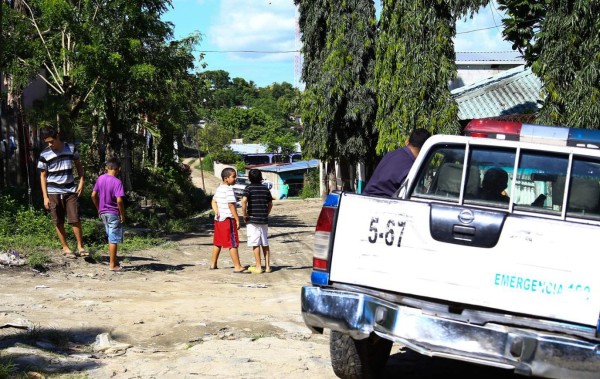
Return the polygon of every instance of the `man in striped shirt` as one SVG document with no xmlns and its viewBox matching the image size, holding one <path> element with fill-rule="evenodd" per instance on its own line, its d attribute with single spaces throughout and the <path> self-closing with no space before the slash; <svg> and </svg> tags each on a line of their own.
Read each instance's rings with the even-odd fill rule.
<svg viewBox="0 0 600 379">
<path fill-rule="evenodd" d="M 77 243 L 77 249 L 80 256 L 88 256 L 83 244 L 83 236 L 81 224 L 79 217 L 79 198 L 83 192 L 84 182 L 84 171 L 79 158 L 79 154 L 75 149 L 74 145 L 62 142 L 56 130 L 49 127 L 41 130 L 41 136 L 47 147 L 41 152 L 38 163 L 40 171 L 40 178 L 45 208 L 50 211 L 64 256 L 68 258 L 76 258 L 76 256 L 68 246 L 64 224 L 66 215 L 68 222 L 72 227 Z M 75 166 L 79 179 L 78 185 L 75 184 L 73 173 L 73 166 Z"/>
</svg>

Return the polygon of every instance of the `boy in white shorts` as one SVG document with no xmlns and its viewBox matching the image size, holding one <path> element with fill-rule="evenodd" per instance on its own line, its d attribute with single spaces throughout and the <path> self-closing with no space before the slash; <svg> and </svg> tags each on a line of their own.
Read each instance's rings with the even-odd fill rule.
<svg viewBox="0 0 600 379">
<path fill-rule="evenodd" d="M 244 220 L 247 225 L 247 243 L 249 247 L 252 247 L 256 262 L 255 266 L 248 267 L 248 271 L 252 273 L 271 272 L 270 261 L 270 253 L 267 235 L 268 235 L 268 217 L 273 206 L 271 193 L 265 186 L 261 184 L 263 180 L 261 172 L 256 169 L 251 169 L 248 175 L 250 183 L 244 190 L 241 202 Z M 260 250 L 262 248 L 265 259 L 265 272 L 262 268 Z"/>
</svg>

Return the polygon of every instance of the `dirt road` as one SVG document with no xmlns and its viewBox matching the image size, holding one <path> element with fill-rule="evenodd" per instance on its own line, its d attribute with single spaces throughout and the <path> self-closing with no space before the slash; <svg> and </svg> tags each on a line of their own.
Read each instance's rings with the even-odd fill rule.
<svg viewBox="0 0 600 379">
<path fill-rule="evenodd" d="M 197 218 L 197 232 L 173 237 L 170 243 L 162 247 L 136 252 L 125 257 L 126 272 L 110 272 L 105 263 L 88 263 L 82 259 L 70 260 L 57 256 L 53 259 L 61 264 L 43 275 L 26 269 L 2 268 L 0 272 L 3 293 L 0 299 L 0 326 L 8 324 L 35 327 L 28 332 L 12 327 L 0 329 L 0 358 L 9 358 L 32 372 L 83 372 L 78 378 L 306 378 L 335 378 L 329 362 L 328 336 L 312 335 L 302 322 L 300 311 L 300 288 L 309 282 L 311 266 L 314 225 L 322 202 L 314 199 L 275 201 L 269 228 L 273 271 L 269 274 L 234 274 L 228 252 L 222 252 L 218 270 L 209 270 L 212 241 L 212 227 L 206 218 Z M 457 377 L 446 365 L 422 361 L 423 377 Z M 239 234 L 243 241 L 240 251 L 242 264 L 252 264 L 251 249 L 245 246 L 245 232 L 243 227 Z M 395 364 L 394 355 L 386 376 L 393 377 L 410 373 L 402 364 Z M 219 181 L 205 175 L 207 189 L 214 188 Z M 491 377 L 490 371 L 476 371 L 476 377 Z M 400 357 L 399 347 L 395 346 L 392 353 Z M 460 365 L 457 372 L 464 373 L 465 367 Z"/>
</svg>

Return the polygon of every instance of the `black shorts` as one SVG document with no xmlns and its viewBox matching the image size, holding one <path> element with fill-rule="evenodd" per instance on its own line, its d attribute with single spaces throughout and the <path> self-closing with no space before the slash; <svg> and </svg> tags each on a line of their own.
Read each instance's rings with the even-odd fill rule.
<svg viewBox="0 0 600 379">
<path fill-rule="evenodd" d="M 65 224 L 65 214 L 69 224 L 74 224 L 80 222 L 78 195 L 75 193 L 68 193 L 64 194 L 50 194 L 48 195 L 50 202 L 50 211 L 54 225 Z"/>
</svg>

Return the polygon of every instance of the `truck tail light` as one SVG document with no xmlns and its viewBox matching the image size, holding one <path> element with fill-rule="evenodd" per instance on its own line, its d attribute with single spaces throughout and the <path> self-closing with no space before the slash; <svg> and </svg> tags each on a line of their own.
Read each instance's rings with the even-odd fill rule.
<svg viewBox="0 0 600 379">
<path fill-rule="evenodd" d="M 314 240 L 313 261 L 313 268 L 317 270 L 321 270 L 328 271 L 329 246 L 335 208 L 323 207 L 321 211 L 317 222 Z"/>
<path fill-rule="evenodd" d="M 335 214 L 340 202 L 340 192 L 332 192 L 327 196 L 318 218 L 315 233 L 313 256 L 313 283 L 316 279 L 318 282 L 327 281 L 327 278 L 315 278 L 315 274 L 320 277 L 322 275 L 317 272 L 328 272 L 329 268 L 329 250 L 331 235 L 334 223 Z"/>
</svg>

